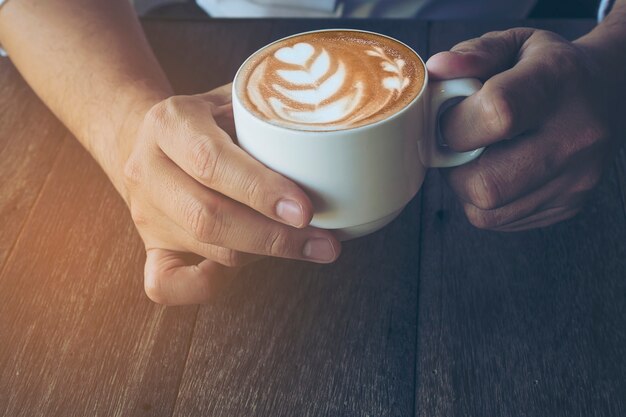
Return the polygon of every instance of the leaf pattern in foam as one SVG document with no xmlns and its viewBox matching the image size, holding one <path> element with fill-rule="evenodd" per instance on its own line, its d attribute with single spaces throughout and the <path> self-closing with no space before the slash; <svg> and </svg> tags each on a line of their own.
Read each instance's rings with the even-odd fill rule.
<svg viewBox="0 0 626 417">
<path fill-rule="evenodd" d="M 277 70 L 277 73 L 281 78 L 290 83 L 298 86 L 311 84 L 315 84 L 326 74 L 330 67 L 330 57 L 326 51 L 324 49 L 315 59 L 308 69 L 304 65 L 302 70 Z"/>
<path fill-rule="evenodd" d="M 325 105 L 319 106 L 313 110 L 303 111 L 293 109 L 287 106 L 280 100 L 274 97 L 270 97 L 269 102 L 275 113 L 284 120 L 290 122 L 298 124 L 318 124 L 333 123 L 354 112 L 361 101 L 363 97 L 363 86 L 360 81 L 355 84 L 353 94 L 347 96 Z"/>
<path fill-rule="evenodd" d="M 346 73 L 344 64 L 340 62 L 337 71 L 327 78 L 324 82 L 320 83 L 317 87 L 308 89 L 290 89 L 279 84 L 273 84 L 273 88 L 290 100 L 303 104 L 318 105 L 323 101 L 328 99 L 337 92 L 338 92 L 344 83 Z"/>
<path fill-rule="evenodd" d="M 350 126 L 375 114 L 397 99 L 410 84 L 410 77 L 404 73 L 406 62 L 402 59 L 389 54 L 381 46 L 356 44 L 351 48 L 334 48 L 334 44 L 318 45 L 314 43 L 299 42 L 291 46 L 285 46 L 275 51 L 266 63 L 273 61 L 271 65 L 259 65 L 250 77 L 249 90 L 251 101 L 256 104 L 258 110 L 267 116 L 295 125 L 307 125 L 313 127 Z M 347 67 L 359 54 L 362 58 L 362 66 L 351 68 Z M 351 60 L 346 62 L 336 53 L 348 55 Z M 380 87 L 371 89 L 371 83 Z M 260 87 L 265 84 L 265 93 Z"/>
<path fill-rule="evenodd" d="M 271 87 L 281 97 L 270 97 L 268 101 L 275 113 L 284 120 L 299 123 L 313 124 L 330 123 L 344 119 L 354 112 L 363 96 L 363 84 L 358 84 L 346 96 L 337 96 L 338 92 L 343 88 L 347 80 L 345 64 L 341 60 L 337 60 L 336 71 L 330 74 L 332 57 L 324 48 L 316 57 L 314 47 L 305 43 L 299 43 L 291 47 L 284 47 L 275 52 L 274 57 L 280 61 L 287 64 L 301 67 L 297 69 L 277 69 L 276 74 L 285 82 L 274 82 Z M 292 108 L 287 102 L 297 103 L 304 106 L 313 106 L 308 108 Z M 334 97 L 332 103 L 327 101 Z M 314 57 L 313 62 L 308 62 Z"/>
<path fill-rule="evenodd" d="M 381 66 L 384 71 L 393 73 L 396 75 L 392 77 L 385 77 L 382 81 L 384 87 L 390 90 L 401 92 L 409 85 L 410 80 L 404 76 L 403 69 L 405 65 L 405 61 L 399 58 L 393 59 L 386 54 L 382 48 L 374 47 L 374 49 L 366 51 L 366 54 L 371 56 L 380 58 L 382 59 Z"/>
</svg>

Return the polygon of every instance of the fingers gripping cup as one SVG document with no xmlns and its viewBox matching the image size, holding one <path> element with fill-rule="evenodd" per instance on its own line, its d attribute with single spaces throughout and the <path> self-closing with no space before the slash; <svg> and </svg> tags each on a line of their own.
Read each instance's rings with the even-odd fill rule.
<svg viewBox="0 0 626 417">
<path fill-rule="evenodd" d="M 387 36 L 363 31 L 338 29 L 303 33 L 279 40 L 261 49 L 245 61 L 237 73 L 233 85 L 233 108 L 239 145 L 251 155 L 271 169 L 295 181 L 307 192 L 313 203 L 315 211 L 311 226 L 334 230 L 339 239 L 346 240 L 376 231 L 394 219 L 419 190 L 427 168 L 460 165 L 477 157 L 483 149 L 462 153 L 451 152 L 439 145 L 436 137 L 438 109 L 451 99 L 470 95 L 480 88 L 480 83 L 473 79 L 461 79 L 429 83 L 425 65 L 417 53 L 402 43 Z"/>
</svg>

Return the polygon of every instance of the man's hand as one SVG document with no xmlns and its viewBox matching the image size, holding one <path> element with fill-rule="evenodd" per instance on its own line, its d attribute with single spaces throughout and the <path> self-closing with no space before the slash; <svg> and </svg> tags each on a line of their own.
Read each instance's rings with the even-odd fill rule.
<svg viewBox="0 0 626 417">
<path fill-rule="evenodd" d="M 444 176 L 461 201 L 469 221 L 476 227 L 504 231 L 514 231 L 545 226 L 574 216 L 600 178 L 618 129 L 616 85 L 585 46 L 569 42 L 551 32 L 522 28 L 492 33 L 458 44 L 451 51 L 434 55 L 427 64 L 430 75 L 437 79 L 472 77 L 481 79 L 485 85 L 480 91 L 445 113 L 441 120 L 443 137 L 453 150 L 466 151 L 487 145 L 486 151 L 476 160 L 460 167 L 442 170 Z"/>
<path fill-rule="evenodd" d="M 299 187 L 256 161 L 233 143 L 233 124 L 229 85 L 201 95 L 172 97 L 172 88 L 151 50 L 129 0 L 69 0 L 49 2 L 21 0 L 6 3 L 0 10 L 0 40 L 23 76 L 51 110 L 56 114 L 99 163 L 129 206 L 132 217 L 146 246 L 145 287 L 149 298 L 164 304 L 185 304 L 206 302 L 224 281 L 234 274 L 235 267 L 267 255 L 330 263 L 339 255 L 340 243 L 327 231 L 308 227 L 313 211 L 310 200 Z"/>
<path fill-rule="evenodd" d="M 229 84 L 206 94 L 172 97 L 157 104 L 147 112 L 124 170 L 125 197 L 138 230 L 146 245 L 145 291 L 152 300 L 165 304 L 183 304 L 204 302 L 229 278 L 236 272 L 236 268 L 267 255 L 325 263 L 335 261 L 340 251 L 340 244 L 328 231 L 307 227 L 313 215 L 312 205 L 306 194 L 293 182 L 268 169 L 234 144 L 230 137 L 234 134 Z"/>
</svg>

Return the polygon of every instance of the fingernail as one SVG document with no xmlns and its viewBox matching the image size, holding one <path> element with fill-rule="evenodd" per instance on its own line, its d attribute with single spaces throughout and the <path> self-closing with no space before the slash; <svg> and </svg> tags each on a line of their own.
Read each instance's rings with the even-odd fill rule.
<svg viewBox="0 0 626 417">
<path fill-rule="evenodd" d="M 303 211 L 301 206 L 297 202 L 293 200 L 283 199 L 278 202 L 276 206 L 276 212 L 277 216 L 287 223 L 293 226 L 297 227 L 301 227 L 303 224 Z"/>
<path fill-rule="evenodd" d="M 336 256 L 335 251 L 330 240 L 323 238 L 312 238 L 307 241 L 304 246 L 303 251 L 303 256 L 308 259 L 316 261 L 327 262 L 334 260 Z"/>
</svg>

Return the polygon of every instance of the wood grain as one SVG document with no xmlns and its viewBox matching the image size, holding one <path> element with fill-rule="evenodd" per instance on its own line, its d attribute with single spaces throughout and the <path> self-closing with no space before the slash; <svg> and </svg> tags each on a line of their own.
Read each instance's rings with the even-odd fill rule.
<svg viewBox="0 0 626 417">
<path fill-rule="evenodd" d="M 622 206 L 626 216 L 626 146 L 623 146 L 618 153 L 616 160 L 616 167 L 620 189 L 621 190 Z M 626 143 L 626 139 L 625 137 L 624 143 Z"/>
<path fill-rule="evenodd" d="M 223 416 L 241 415 L 278 416 L 374 415 L 379 416 L 406 416 L 413 410 L 414 356 L 416 322 L 417 250 L 419 213 L 417 204 L 411 204 L 400 219 L 385 231 L 358 241 L 346 243 L 340 262 L 331 266 L 317 266 L 285 261 L 268 261 L 252 266 L 234 283 L 230 291 L 214 305 L 201 307 L 175 413 L 179 416 L 200 415 Z"/>
<path fill-rule="evenodd" d="M 205 415 L 216 416 L 341 416 L 345 415 L 406 416 L 413 412 L 414 374 L 419 222 L 419 201 L 414 201 L 396 222 L 375 235 L 345 244 L 341 259 L 336 264 L 325 266 L 276 260 L 263 262 L 248 268 L 227 294 L 212 306 L 204 306 L 200 310 L 174 416 Z M 335 26 L 337 22 L 290 21 L 271 24 L 270 36 L 231 27 L 232 33 L 241 33 L 240 42 L 247 43 L 250 36 L 257 42 L 264 43 L 289 34 L 320 27 Z M 393 22 L 362 23 L 350 21 L 350 26 L 375 29 L 404 40 L 418 50 L 425 52 L 425 26 L 421 24 L 403 25 L 401 29 Z M 241 62 L 246 56 L 242 55 L 228 58 Z"/>
<path fill-rule="evenodd" d="M 574 219 L 545 229 L 511 234 L 480 231 L 470 226 L 455 198 L 436 173 L 432 173 L 424 192 L 418 322 L 418 373 L 415 416 L 622 416 L 626 411 L 626 297 L 626 220 L 621 205 L 615 172 L 611 169 L 585 211 Z M 454 43 L 503 26 L 486 23 L 469 25 L 434 23 L 430 33 L 432 53 L 451 47 Z M 590 22 L 568 24 L 544 22 L 543 26 L 571 38 L 587 30 Z"/>
<path fill-rule="evenodd" d="M 3 240 L 13 251 L 0 277 L 0 416 L 170 415 L 174 407 L 178 387 L 191 338 L 197 307 L 169 309 L 150 303 L 143 293 L 142 282 L 144 255 L 142 245 L 122 201 L 92 159 L 41 104 L 10 67 L 3 63 L 2 125 L 2 174 L 13 181 L 1 183 L 3 215 L 0 219 Z M 156 38 L 154 48 L 161 50 L 159 43 L 166 40 Z M 52 168 L 61 144 L 64 148 Z"/>
<path fill-rule="evenodd" d="M 7 58 L 0 58 L 0 216 L 0 272 L 3 267 L 13 245 L 46 179 L 61 146 L 64 128 L 36 97 Z"/>
<path fill-rule="evenodd" d="M 151 303 L 142 292 L 142 276 L 143 248 L 122 201 L 99 168 L 74 139 L 67 137 L 62 151 L 4 270 L 0 278 L 0 341 L 0 415 L 7 416 L 126 416 L 136 409 L 156 407 L 165 412 L 173 407 L 177 385 L 183 365 L 196 308 L 168 309 Z"/>
</svg>

